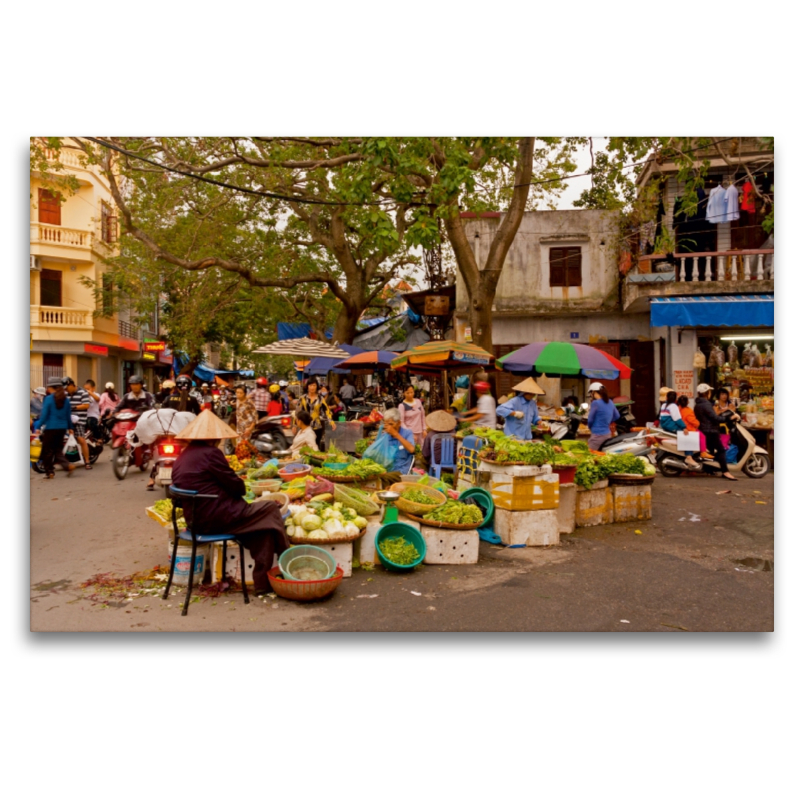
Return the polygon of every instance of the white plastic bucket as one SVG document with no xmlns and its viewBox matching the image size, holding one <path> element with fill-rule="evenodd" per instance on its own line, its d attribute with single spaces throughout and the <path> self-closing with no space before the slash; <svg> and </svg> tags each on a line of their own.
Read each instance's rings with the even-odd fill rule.
<svg viewBox="0 0 800 800">
<path fill-rule="evenodd" d="M 187 546 L 179 545 L 177 549 L 177 557 L 173 579 L 173 584 L 178 585 L 188 585 L 192 551 L 191 546 Z M 206 567 L 209 563 L 208 558 L 209 553 L 207 545 L 200 545 L 197 549 L 195 561 L 195 566 L 193 584 L 196 586 L 202 581 Z M 169 542 L 168 547 L 168 552 L 170 564 L 172 560 L 173 543 Z"/>
</svg>

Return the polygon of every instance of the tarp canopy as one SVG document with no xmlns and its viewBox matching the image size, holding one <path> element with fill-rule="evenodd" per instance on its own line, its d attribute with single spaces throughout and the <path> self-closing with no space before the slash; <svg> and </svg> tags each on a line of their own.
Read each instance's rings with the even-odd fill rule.
<svg viewBox="0 0 800 800">
<path fill-rule="evenodd" d="M 334 366 L 343 360 L 339 358 L 333 358 L 315 357 L 309 362 L 304 371 L 305 375 L 327 375 L 328 371 L 338 374 L 348 374 L 350 370 L 344 369 L 336 369 Z M 352 345 L 343 344 L 338 346 L 343 350 L 347 351 L 351 355 L 356 355 L 363 352 L 362 348 Z"/>
<path fill-rule="evenodd" d="M 774 294 L 754 294 L 752 295 L 739 295 L 650 298 L 651 326 L 697 327 L 774 327 Z"/>
<path fill-rule="evenodd" d="M 356 335 L 353 340 L 355 345 L 366 350 L 389 350 L 402 352 L 424 343 L 430 339 L 428 334 L 414 323 L 407 312 L 399 315 Z M 403 337 L 399 340 L 395 338 L 398 334 Z"/>
<path fill-rule="evenodd" d="M 278 339 L 281 340 L 298 338 L 309 337 L 312 331 L 311 326 L 307 323 L 298 323 L 278 322 L 277 327 Z M 326 338 L 331 338 L 333 332 L 333 328 L 328 328 L 325 332 Z"/>
</svg>

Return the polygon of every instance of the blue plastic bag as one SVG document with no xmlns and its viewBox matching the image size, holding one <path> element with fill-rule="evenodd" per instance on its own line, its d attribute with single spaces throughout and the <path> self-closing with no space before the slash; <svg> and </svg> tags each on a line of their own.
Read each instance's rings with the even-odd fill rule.
<svg viewBox="0 0 800 800">
<path fill-rule="evenodd" d="M 736 463 L 738 459 L 738 449 L 737 445 L 733 444 L 727 448 L 726 453 L 726 459 L 728 463 Z"/>
<path fill-rule="evenodd" d="M 397 452 L 397 445 L 396 440 L 383 431 L 383 426 L 381 423 L 375 440 L 364 452 L 361 457 L 368 458 L 389 470 L 393 467 L 395 456 Z"/>
</svg>

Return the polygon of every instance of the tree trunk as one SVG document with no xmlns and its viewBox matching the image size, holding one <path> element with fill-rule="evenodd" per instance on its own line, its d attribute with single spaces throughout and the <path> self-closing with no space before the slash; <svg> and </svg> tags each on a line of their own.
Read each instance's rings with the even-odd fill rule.
<svg viewBox="0 0 800 800">
<path fill-rule="evenodd" d="M 366 305 L 357 310 L 342 304 L 335 322 L 334 327 L 332 341 L 339 344 L 351 344 L 356 333 L 356 325 Z"/>
</svg>

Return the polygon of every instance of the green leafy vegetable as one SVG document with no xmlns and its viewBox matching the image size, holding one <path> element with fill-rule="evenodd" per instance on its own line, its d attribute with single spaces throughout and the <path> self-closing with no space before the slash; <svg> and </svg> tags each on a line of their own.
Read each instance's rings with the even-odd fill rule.
<svg viewBox="0 0 800 800">
<path fill-rule="evenodd" d="M 493 437 L 491 446 L 481 451 L 481 456 L 500 463 L 515 462 L 521 462 L 525 464 L 538 466 L 553 461 L 555 454 L 553 447 L 546 442 L 524 442 L 501 434 Z"/>
<path fill-rule="evenodd" d="M 386 471 L 384 467 L 368 458 L 363 458 L 349 464 L 345 469 L 332 469 L 321 467 L 312 469 L 312 474 L 316 476 L 327 477 L 353 477 L 361 479 L 367 479 L 371 477 L 384 474 Z"/>
<path fill-rule="evenodd" d="M 467 524 L 473 524 L 478 525 L 483 522 L 483 515 L 480 509 L 476 505 L 467 504 L 454 500 L 448 500 L 444 505 L 425 514 L 423 519 L 460 525 Z"/>
<path fill-rule="evenodd" d="M 422 491 L 417 489 L 408 489 L 403 491 L 401 495 L 406 500 L 424 505 L 430 505 L 434 506 L 439 504 L 439 501 L 429 496 Z"/>
<path fill-rule="evenodd" d="M 379 547 L 383 555 L 390 561 L 395 564 L 402 565 L 408 565 L 413 563 L 419 558 L 420 554 L 415 546 L 403 537 L 385 539 L 379 543 Z"/>
</svg>

